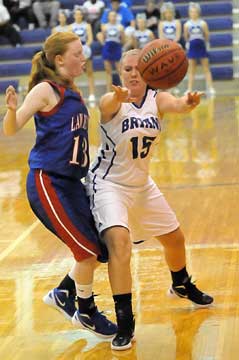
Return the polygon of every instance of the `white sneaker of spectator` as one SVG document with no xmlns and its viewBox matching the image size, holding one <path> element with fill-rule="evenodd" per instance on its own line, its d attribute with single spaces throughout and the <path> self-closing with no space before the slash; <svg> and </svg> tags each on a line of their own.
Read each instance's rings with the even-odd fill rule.
<svg viewBox="0 0 239 360">
<path fill-rule="evenodd" d="M 90 107 L 94 107 L 96 102 L 96 99 L 94 94 L 90 94 L 88 98 L 88 102 Z"/>
<path fill-rule="evenodd" d="M 214 88 L 212 87 L 208 89 L 207 92 L 208 96 L 213 97 L 216 95 L 216 92 Z"/>
</svg>

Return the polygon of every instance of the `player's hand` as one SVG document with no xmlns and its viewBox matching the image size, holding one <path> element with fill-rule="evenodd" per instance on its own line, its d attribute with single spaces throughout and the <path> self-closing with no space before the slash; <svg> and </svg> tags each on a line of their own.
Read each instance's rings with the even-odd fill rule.
<svg viewBox="0 0 239 360">
<path fill-rule="evenodd" d="M 196 107 L 200 102 L 202 96 L 205 95 L 203 92 L 189 92 L 186 96 L 186 104 L 189 111 Z"/>
<path fill-rule="evenodd" d="M 112 88 L 115 94 L 118 101 L 122 103 L 128 103 L 133 102 L 137 100 L 137 98 L 131 96 L 130 94 L 130 90 L 124 87 L 123 87 L 112 85 Z"/>
<path fill-rule="evenodd" d="M 17 94 L 14 87 L 13 86 L 9 86 L 6 90 L 5 97 L 5 103 L 7 108 L 11 110 L 16 111 L 18 102 Z"/>
</svg>

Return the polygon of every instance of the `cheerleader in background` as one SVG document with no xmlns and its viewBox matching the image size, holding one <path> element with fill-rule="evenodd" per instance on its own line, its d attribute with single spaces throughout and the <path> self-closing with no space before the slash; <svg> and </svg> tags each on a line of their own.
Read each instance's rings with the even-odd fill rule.
<svg viewBox="0 0 239 360">
<path fill-rule="evenodd" d="M 174 6 L 172 2 L 167 2 L 162 5 L 161 10 L 161 21 L 159 22 L 158 29 L 159 38 L 162 39 L 169 39 L 178 42 L 180 41 L 182 30 L 182 28 L 180 20 L 176 19 L 175 18 L 175 10 Z"/>
<path fill-rule="evenodd" d="M 52 34 L 58 32 L 65 32 L 69 31 L 69 25 L 67 23 L 68 18 L 69 14 L 70 13 L 66 10 L 60 9 L 58 15 L 58 20 L 59 24 L 56 27 L 52 28 Z"/>
<path fill-rule="evenodd" d="M 89 91 L 89 96 L 88 100 L 90 105 L 94 104 L 96 99 L 95 98 L 95 88 L 93 70 L 91 45 L 93 40 L 93 37 L 91 25 L 84 21 L 83 14 L 81 10 L 78 6 L 75 6 L 74 11 L 74 18 L 75 22 L 69 25 L 69 30 L 78 35 L 81 41 L 83 47 L 83 51 L 86 61 L 86 72 L 88 81 Z"/>
<path fill-rule="evenodd" d="M 107 89 L 108 92 L 111 91 L 112 83 L 112 69 L 113 71 L 112 65 L 114 65 L 118 73 L 120 69 L 119 62 L 121 58 L 122 52 L 122 47 L 125 41 L 124 27 L 120 24 L 117 23 L 117 13 L 114 11 L 110 11 L 108 15 L 108 23 L 102 25 L 102 32 L 97 34 L 97 38 L 103 46 L 102 51 L 102 57 L 104 61 L 104 65 L 106 73 Z"/>
<path fill-rule="evenodd" d="M 145 14 L 143 13 L 139 13 L 141 14 L 137 14 L 136 19 L 136 29 L 134 33 L 133 31 L 132 38 L 132 42 L 133 48 L 137 48 L 141 49 L 148 43 L 154 39 L 154 34 L 151 30 L 147 29 L 147 19 Z"/>
<path fill-rule="evenodd" d="M 215 95 L 215 90 L 213 87 L 212 77 L 211 72 L 209 66 L 208 52 L 207 51 L 209 48 L 209 31 L 207 23 L 201 18 L 201 9 L 199 4 L 190 1 L 189 8 L 189 19 L 184 25 L 184 36 L 186 43 L 187 55 L 189 60 L 188 81 L 188 88 L 187 92 L 191 92 L 193 88 L 193 83 L 194 83 L 197 61 L 199 60 L 202 66 L 205 75 L 207 87 L 207 91 L 208 95 L 213 96 Z"/>
</svg>

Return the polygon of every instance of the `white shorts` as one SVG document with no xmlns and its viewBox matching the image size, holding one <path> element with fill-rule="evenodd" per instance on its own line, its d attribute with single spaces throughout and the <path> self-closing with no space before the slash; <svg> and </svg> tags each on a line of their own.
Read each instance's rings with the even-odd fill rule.
<svg viewBox="0 0 239 360">
<path fill-rule="evenodd" d="M 153 237 L 169 233 L 175 230 L 179 227 L 179 223 L 174 212 L 172 210 L 161 192 L 151 178 L 145 186 L 136 188 L 128 187 L 120 185 L 104 180 L 97 178 L 87 182 L 87 187 L 91 202 L 91 208 L 95 221 L 99 233 L 113 226 L 122 226 L 129 229 L 133 241 L 142 240 L 147 240 Z"/>
</svg>

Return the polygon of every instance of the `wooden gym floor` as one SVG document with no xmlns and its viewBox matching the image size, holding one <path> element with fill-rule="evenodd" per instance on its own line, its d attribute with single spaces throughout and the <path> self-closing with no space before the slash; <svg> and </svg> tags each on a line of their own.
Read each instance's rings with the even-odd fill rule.
<svg viewBox="0 0 239 360">
<path fill-rule="evenodd" d="M 134 307 L 137 319 L 136 335 L 137 341 L 131 350 L 120 352 L 111 352 L 109 342 L 103 341 L 84 331 L 76 329 L 57 312 L 44 304 L 41 299 L 47 291 L 56 285 L 69 269 L 72 263 L 70 252 L 42 226 L 32 213 L 26 200 L 25 185 L 27 170 L 27 157 L 34 140 L 33 123 L 29 125 L 13 138 L 6 138 L 0 135 L 0 310 L 0 360 L 115 360 L 119 359 L 140 360 L 237 360 L 239 356 L 239 254 L 238 246 L 239 231 L 239 97 L 204 99 L 198 109 L 188 116 L 166 116 L 160 143 L 153 157 L 151 172 L 179 219 L 187 240 L 187 258 L 189 271 L 197 281 L 198 286 L 215 297 L 214 306 L 209 309 L 195 310 L 187 300 L 172 300 L 165 295 L 171 279 L 160 246 L 152 241 L 134 248 L 132 263 L 134 286 Z M 94 292 L 100 294 L 96 299 L 100 309 L 105 311 L 110 318 L 114 319 L 113 306 L 107 276 L 106 266 L 102 265 L 96 272 Z M 94 156 L 99 142 L 97 126 L 98 112 L 93 108 L 91 120 L 91 155 Z"/>
</svg>

